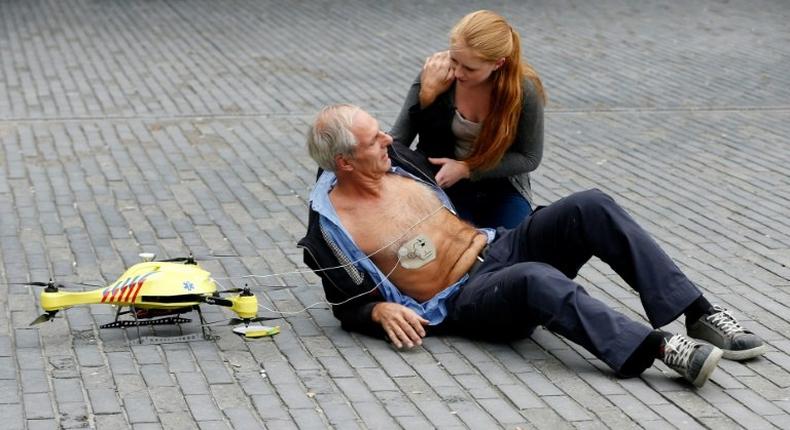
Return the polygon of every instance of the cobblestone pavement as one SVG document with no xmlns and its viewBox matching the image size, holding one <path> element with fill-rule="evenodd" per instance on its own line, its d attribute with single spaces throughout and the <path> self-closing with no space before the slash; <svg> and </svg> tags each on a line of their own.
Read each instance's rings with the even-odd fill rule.
<svg viewBox="0 0 790 430">
<path fill-rule="evenodd" d="M 245 341 L 218 325 L 219 340 L 139 346 L 136 330 L 97 330 L 114 316 L 108 306 L 71 308 L 50 324 L 27 326 L 38 314 L 38 288 L 10 285 L 0 288 L 0 421 L 3 428 L 382 428 L 762 428 L 790 428 L 790 140 L 790 5 L 783 0 L 670 2 L 597 1 L 471 2 L 265 1 L 17 1 L 0 1 L 0 252 L 4 283 L 44 280 L 110 283 L 144 251 L 165 257 L 235 253 L 237 257 L 202 262 L 226 287 L 243 285 L 242 275 L 289 274 L 260 280 L 254 288 L 266 307 L 294 312 L 323 299 L 316 276 L 306 274 L 295 241 L 305 231 L 306 199 L 315 171 L 303 148 L 303 132 L 320 105 L 347 100 L 369 109 L 389 126 L 425 56 L 446 46 L 446 33 L 459 16 L 484 6 L 502 12 L 521 31 L 525 56 L 543 76 L 548 94 L 545 159 L 534 178 L 540 204 L 592 186 L 609 192 L 643 224 L 712 299 L 729 307 L 771 346 L 764 358 L 745 363 L 722 362 L 706 387 L 696 390 L 677 380 L 668 368 L 657 364 L 638 379 L 619 380 L 595 357 L 542 329 L 529 340 L 504 345 L 473 342 L 458 338 L 429 338 L 423 348 L 400 353 L 381 341 L 343 332 L 324 305 L 286 317 L 276 337 Z M 632 316 L 644 320 L 638 298 L 604 263 L 593 261 L 578 279 L 592 294 Z M 218 320 L 232 315 L 207 306 L 207 319 Z M 145 329 L 143 336 L 175 334 L 174 329 Z M 184 333 L 200 332 L 195 322 L 184 326 Z M 297 285 L 276 291 L 263 285 Z"/>
</svg>

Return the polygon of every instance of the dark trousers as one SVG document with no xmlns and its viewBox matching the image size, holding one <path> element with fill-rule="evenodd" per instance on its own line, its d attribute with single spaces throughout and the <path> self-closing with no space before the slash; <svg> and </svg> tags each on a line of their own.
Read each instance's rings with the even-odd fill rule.
<svg viewBox="0 0 790 430">
<path fill-rule="evenodd" d="M 469 280 L 449 303 L 447 323 L 451 332 L 479 339 L 498 341 L 515 340 L 529 336 L 536 326 L 540 325 L 582 346 L 619 373 L 621 367 L 652 330 L 649 326 L 632 320 L 591 296 L 573 280 L 580 269 L 592 256 L 596 256 L 609 265 L 638 293 L 650 323 L 657 329 L 676 319 L 701 293 L 649 236 L 612 198 L 596 189 L 574 194 L 536 211 L 516 228 L 509 230 L 501 229 L 485 253 L 485 260 L 471 275 Z"/>
</svg>

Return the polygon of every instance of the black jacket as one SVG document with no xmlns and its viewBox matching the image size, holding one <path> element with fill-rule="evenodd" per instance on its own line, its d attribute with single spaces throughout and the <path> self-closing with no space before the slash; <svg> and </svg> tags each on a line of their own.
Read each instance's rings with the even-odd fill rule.
<svg viewBox="0 0 790 430">
<path fill-rule="evenodd" d="M 337 268 L 350 262 L 350 259 L 337 248 L 328 235 L 323 233 L 319 221 L 319 215 L 310 207 L 306 235 L 297 244 L 303 249 L 304 261 L 312 270 L 321 278 L 327 302 L 340 303 L 374 288 L 375 284 L 369 274 L 350 265 L 346 267 Z M 379 324 L 372 321 L 371 315 L 373 307 L 384 300 L 377 289 L 345 303 L 331 306 L 333 313 L 345 330 L 361 332 L 376 337 L 385 338 L 385 332 Z M 420 178 L 432 183 L 434 182 L 430 163 L 421 155 L 396 142 L 389 147 L 389 155 L 393 165 L 399 167 Z"/>
</svg>

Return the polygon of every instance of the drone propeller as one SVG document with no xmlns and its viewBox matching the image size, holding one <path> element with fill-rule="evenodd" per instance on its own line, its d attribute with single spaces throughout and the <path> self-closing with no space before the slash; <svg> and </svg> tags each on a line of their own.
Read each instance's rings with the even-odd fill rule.
<svg viewBox="0 0 790 430">
<path fill-rule="evenodd" d="M 196 257 L 190 253 L 188 256 L 182 257 L 174 257 L 165 259 L 155 260 L 158 262 L 183 262 L 186 264 L 194 264 L 198 261 L 210 260 L 224 258 L 233 258 L 240 257 L 239 255 L 227 254 L 214 254 L 206 256 Z"/>
<path fill-rule="evenodd" d="M 192 254 L 188 255 L 190 256 L 184 257 L 177 257 L 165 259 L 157 260 L 155 261 L 159 262 L 183 262 L 186 264 L 196 264 L 196 260 Z"/>
<path fill-rule="evenodd" d="M 100 284 L 80 282 L 76 282 L 58 283 L 56 284 L 51 280 L 47 282 L 36 281 L 26 282 L 13 282 L 5 283 L 5 285 L 13 285 L 36 286 L 41 286 L 46 287 L 52 289 L 66 289 L 84 287 L 82 286 L 91 287 L 104 287 L 107 285 Z"/>
<path fill-rule="evenodd" d="M 57 292 L 58 289 L 62 288 L 66 289 L 68 287 L 61 283 L 55 284 L 51 278 L 48 282 L 35 281 L 25 282 L 11 282 L 6 285 L 13 285 L 36 286 L 41 286 L 46 287 L 45 291 L 52 292 Z"/>
<path fill-rule="evenodd" d="M 45 313 L 36 318 L 35 320 L 30 323 L 30 327 L 31 326 L 45 322 L 50 320 L 54 318 L 56 313 L 59 312 L 56 310 L 54 311 L 48 311 Z"/>
</svg>

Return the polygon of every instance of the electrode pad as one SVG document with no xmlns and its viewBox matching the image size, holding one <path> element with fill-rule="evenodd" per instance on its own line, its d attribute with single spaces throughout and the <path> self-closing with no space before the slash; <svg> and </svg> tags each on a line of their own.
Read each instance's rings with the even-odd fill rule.
<svg viewBox="0 0 790 430">
<path fill-rule="evenodd" d="M 400 266 L 407 269 L 416 269 L 425 265 L 436 258 L 436 253 L 435 246 L 427 236 L 421 234 L 405 243 L 398 249 L 398 253 L 400 261 Z"/>
</svg>

